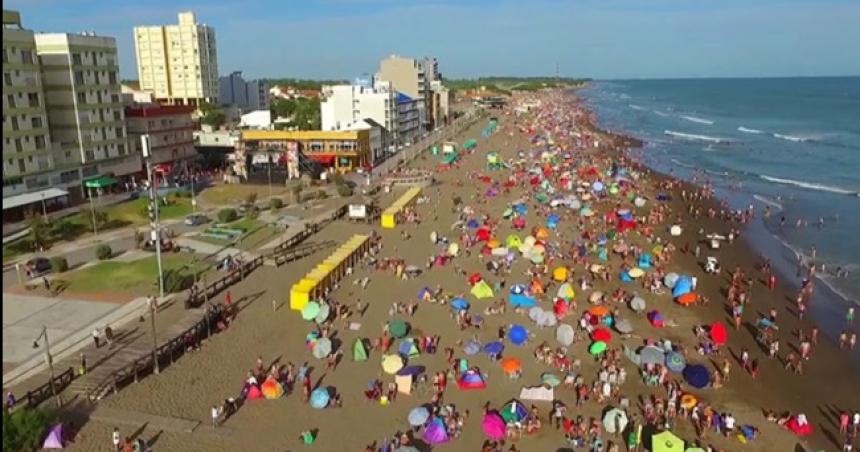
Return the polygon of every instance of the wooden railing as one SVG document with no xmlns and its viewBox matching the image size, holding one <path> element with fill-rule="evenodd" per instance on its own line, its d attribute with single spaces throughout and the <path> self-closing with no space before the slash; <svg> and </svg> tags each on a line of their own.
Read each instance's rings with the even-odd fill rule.
<svg viewBox="0 0 860 452">
<path fill-rule="evenodd" d="M 25 396 L 26 404 L 17 404 L 11 409 L 14 410 L 24 406 L 31 407 L 36 407 L 49 398 L 53 397 L 54 391 L 58 394 L 70 384 L 75 379 L 75 373 L 73 368 L 69 367 L 66 371 L 54 376 L 54 387 L 53 391 L 50 380 L 42 385 L 28 391 Z"/>
<path fill-rule="evenodd" d="M 201 290 L 195 290 L 189 291 L 188 297 L 185 302 L 186 309 L 195 308 L 201 306 L 205 301 L 213 298 L 223 291 L 223 290 L 244 279 L 244 277 L 263 264 L 264 256 L 259 256 L 250 261 L 242 262 L 240 266 L 226 275 L 207 285 Z"/>
<path fill-rule="evenodd" d="M 195 324 L 156 348 L 155 355 L 161 370 L 170 365 L 183 355 L 190 346 L 195 346 L 216 331 L 217 312 L 207 309 L 205 315 Z M 143 354 L 123 367 L 118 369 L 99 383 L 87 389 L 86 397 L 91 401 L 97 401 L 109 393 L 115 393 L 120 389 L 132 382 L 138 382 L 140 378 L 154 371 L 152 352 Z"/>
</svg>

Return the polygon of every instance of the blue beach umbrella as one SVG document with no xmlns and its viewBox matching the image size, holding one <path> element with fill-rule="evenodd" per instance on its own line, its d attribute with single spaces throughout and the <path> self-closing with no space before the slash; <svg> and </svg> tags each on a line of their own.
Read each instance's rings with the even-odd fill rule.
<svg viewBox="0 0 860 452">
<path fill-rule="evenodd" d="M 468 309 L 470 305 L 469 304 L 465 299 L 461 298 L 457 298 L 452 301 L 450 305 L 452 309 L 459 311 L 463 311 Z"/>
<path fill-rule="evenodd" d="M 327 389 L 323 388 L 318 388 L 311 393 L 310 400 L 310 405 L 314 408 L 320 409 L 325 408 L 328 404 L 330 399 L 330 395 Z"/>
<path fill-rule="evenodd" d="M 467 355 L 474 355 L 480 352 L 481 348 L 481 344 L 479 342 L 472 340 L 468 341 L 463 348 L 463 352 Z"/>
<path fill-rule="evenodd" d="M 524 326 L 516 324 L 512 326 L 508 333 L 508 337 L 511 342 L 516 345 L 523 345 L 528 339 L 528 332 Z"/>
<path fill-rule="evenodd" d="M 484 352 L 490 355 L 498 355 L 503 352 L 504 348 L 505 348 L 503 342 L 495 341 L 485 344 L 484 348 Z"/>
</svg>

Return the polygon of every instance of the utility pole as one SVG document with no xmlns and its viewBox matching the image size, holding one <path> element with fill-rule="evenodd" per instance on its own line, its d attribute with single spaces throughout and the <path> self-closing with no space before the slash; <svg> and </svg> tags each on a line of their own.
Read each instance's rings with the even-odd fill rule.
<svg viewBox="0 0 860 452">
<path fill-rule="evenodd" d="M 39 348 L 39 340 L 44 337 L 45 341 L 46 360 L 49 368 L 50 381 L 50 385 L 53 397 L 54 397 L 58 408 L 62 407 L 62 402 L 56 389 L 54 368 L 53 367 L 53 359 L 50 350 L 50 344 L 48 336 L 47 328 L 44 324 L 40 334 L 33 343 L 33 348 Z"/>
<path fill-rule="evenodd" d="M 94 235 L 98 235 L 96 213 L 93 198 L 92 188 L 88 188 L 92 219 Z"/>
<path fill-rule="evenodd" d="M 164 297 L 164 284 L 163 269 L 161 253 L 161 238 L 159 220 L 159 203 L 155 177 L 154 178 L 151 150 L 151 143 L 149 134 L 141 135 L 142 153 L 147 165 L 147 176 L 149 181 L 150 189 L 149 217 L 152 230 L 151 237 L 155 244 L 158 273 L 159 291 L 159 297 Z"/>
<path fill-rule="evenodd" d="M 155 374 L 160 374 L 160 367 L 158 359 L 157 348 L 156 318 L 157 309 L 156 307 L 157 301 L 154 297 L 150 297 L 147 301 L 149 304 L 151 320 L 152 348 L 153 370 Z"/>
<path fill-rule="evenodd" d="M 196 206 L 197 206 L 195 190 L 195 185 L 196 173 L 192 172 L 191 177 L 191 199 L 192 209 L 193 213 L 196 213 Z"/>
</svg>

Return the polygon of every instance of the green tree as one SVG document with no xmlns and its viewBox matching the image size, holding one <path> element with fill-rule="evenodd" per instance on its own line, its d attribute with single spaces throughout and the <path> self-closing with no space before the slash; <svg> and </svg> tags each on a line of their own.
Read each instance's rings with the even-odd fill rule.
<svg viewBox="0 0 860 452">
<path fill-rule="evenodd" d="M 202 103 L 199 108 L 202 115 L 201 118 L 201 123 L 205 124 L 217 129 L 226 122 L 226 115 L 222 109 L 208 103 Z"/>
<path fill-rule="evenodd" d="M 96 229 L 100 231 L 108 221 L 108 213 L 98 209 L 93 210 L 91 207 L 85 206 L 80 208 L 79 215 L 85 222 L 90 231 L 94 230 L 93 224 L 95 220 Z"/>
<path fill-rule="evenodd" d="M 51 411 L 38 408 L 25 407 L 10 413 L 4 410 L 2 417 L 2 426 L 3 436 L 2 443 L 4 451 L 31 451 L 38 450 L 41 446 L 41 442 L 47 430 L 56 419 L 56 415 Z"/>
<path fill-rule="evenodd" d="M 25 220 L 30 232 L 29 233 L 30 241 L 35 249 L 47 248 L 50 244 L 50 234 L 51 226 L 49 222 L 41 215 L 30 211 L 26 216 Z"/>
</svg>

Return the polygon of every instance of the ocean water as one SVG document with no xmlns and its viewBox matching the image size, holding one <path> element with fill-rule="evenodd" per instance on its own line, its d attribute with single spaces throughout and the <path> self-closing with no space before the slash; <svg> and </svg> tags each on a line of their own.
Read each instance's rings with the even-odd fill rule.
<svg viewBox="0 0 860 452">
<path fill-rule="evenodd" d="M 699 183 L 705 176 L 736 209 L 754 204 L 759 218 L 750 228 L 753 245 L 779 263 L 786 273 L 794 274 L 797 253 L 810 260 L 815 248 L 815 262 L 826 265 L 826 272 L 820 279 L 833 295 L 842 300 L 832 313 L 860 300 L 860 77 L 833 78 L 721 79 L 609 81 L 595 83 L 579 93 L 597 113 L 600 125 L 611 130 L 629 133 L 647 142 L 640 156 L 650 167 L 688 179 L 698 174 Z M 771 206 L 770 220 L 762 220 L 764 206 Z M 848 277 L 835 277 L 836 268 L 849 270 Z M 794 227 L 798 218 L 808 226 Z M 824 218 L 824 227 L 818 227 L 819 218 Z M 786 219 L 784 227 L 779 224 L 782 215 Z"/>
</svg>

